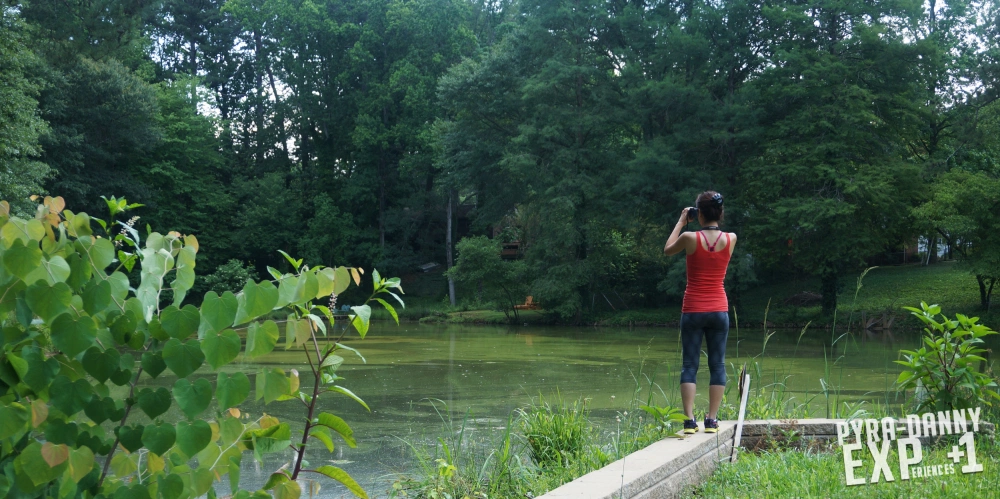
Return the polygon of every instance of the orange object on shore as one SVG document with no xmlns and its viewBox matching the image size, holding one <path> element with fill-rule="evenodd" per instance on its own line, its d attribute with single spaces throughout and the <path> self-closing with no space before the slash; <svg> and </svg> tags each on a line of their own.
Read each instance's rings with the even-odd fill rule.
<svg viewBox="0 0 1000 499">
<path fill-rule="evenodd" d="M 536 310 L 542 308 L 538 304 L 534 302 L 532 296 L 528 296 L 524 304 L 516 305 L 513 307 L 518 310 Z"/>
</svg>

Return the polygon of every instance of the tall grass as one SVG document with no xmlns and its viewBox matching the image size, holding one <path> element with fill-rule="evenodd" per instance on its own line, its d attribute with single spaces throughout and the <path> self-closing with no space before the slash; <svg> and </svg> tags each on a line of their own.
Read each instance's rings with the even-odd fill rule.
<svg viewBox="0 0 1000 499">
<path fill-rule="evenodd" d="M 511 413 L 503 429 L 471 429 L 469 413 L 459 422 L 454 421 L 441 401 L 430 401 L 445 426 L 444 436 L 431 443 L 407 443 L 418 465 L 416 473 L 401 478 L 393 484 L 390 497 L 432 498 L 455 497 L 485 498 L 534 497 L 630 454 L 678 430 L 679 426 L 668 420 L 657 420 L 639 408 L 644 405 L 671 411 L 667 395 L 655 380 L 655 376 L 646 373 L 644 359 L 636 373 L 631 370 L 634 388 L 624 410 L 615 412 L 614 423 L 599 426 L 590 412 L 587 398 L 566 403 L 557 392 L 551 400 L 541 396 Z"/>
<path fill-rule="evenodd" d="M 519 418 L 520 428 L 528 444 L 532 461 L 540 467 L 565 466 L 572 461 L 582 457 L 590 439 L 588 434 L 590 430 L 588 403 L 590 399 L 578 399 L 571 405 L 567 405 L 558 393 L 554 403 L 546 402 L 540 394 L 538 403 L 526 409 L 519 409 Z"/>
</svg>

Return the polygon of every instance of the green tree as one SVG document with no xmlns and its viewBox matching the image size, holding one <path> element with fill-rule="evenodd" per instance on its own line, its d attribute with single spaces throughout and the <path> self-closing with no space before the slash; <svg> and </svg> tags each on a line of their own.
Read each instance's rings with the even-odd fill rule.
<svg viewBox="0 0 1000 499">
<path fill-rule="evenodd" d="M 744 166 L 741 182 L 749 200 L 748 240 L 755 246 L 755 255 L 772 264 L 784 263 L 821 279 L 823 313 L 832 313 L 836 306 L 838 276 L 910 234 L 908 216 L 918 185 L 914 185 L 919 172 L 911 162 L 899 131 L 912 122 L 912 110 L 898 98 L 913 91 L 912 63 L 918 54 L 883 20 L 910 13 L 893 11 L 894 5 L 822 3 L 816 6 L 794 5 L 772 13 L 768 23 L 781 29 L 770 65 L 752 84 L 754 96 L 767 126 L 761 131 L 762 153 Z"/>
<path fill-rule="evenodd" d="M 42 193 L 42 185 L 49 171 L 48 166 L 37 159 L 41 152 L 39 137 L 47 131 L 47 124 L 39 117 L 37 99 L 39 84 L 30 80 L 28 73 L 29 67 L 39 64 L 32 52 L 27 48 L 25 26 L 13 10 L 5 6 L 0 6 L 0 174 L 0 195 L 11 202 L 16 214 L 25 215 L 34 204 L 29 201 L 29 196 Z"/>
<path fill-rule="evenodd" d="M 979 289 L 981 309 L 990 311 L 992 291 L 1000 279 L 1000 178 L 994 173 L 979 171 L 973 172 L 956 168 L 940 176 L 933 182 L 931 198 L 915 210 L 916 216 L 925 221 L 934 229 L 947 233 L 954 241 L 954 248 L 960 260 L 976 278 Z"/>
<path fill-rule="evenodd" d="M 43 138 L 44 153 L 42 159 L 52 167 L 55 173 L 48 189 L 61 192 L 72 206 L 79 206 L 93 212 L 101 207 L 98 196 L 126 196 L 138 201 L 150 199 L 149 187 L 137 177 L 138 170 L 163 136 L 159 126 L 157 96 L 153 87 L 116 60 L 100 61 L 81 59 L 62 72 L 52 67 L 48 75 L 54 82 L 41 96 L 42 115 L 50 123 L 50 130 Z"/>
<path fill-rule="evenodd" d="M 527 292 L 527 283 L 526 266 L 522 260 L 502 260 L 499 240 L 491 240 L 483 236 L 463 238 L 456 246 L 458 253 L 456 265 L 446 273 L 460 283 L 464 283 L 471 289 L 481 289 L 483 299 L 493 303 L 498 309 L 502 310 L 509 321 L 518 322 L 519 318 L 515 305 L 522 303 Z"/>
<path fill-rule="evenodd" d="M 232 174 L 228 155 L 221 151 L 215 133 L 219 125 L 218 120 L 197 113 L 195 104 L 200 99 L 191 95 L 198 92 L 192 80 L 179 80 L 172 82 L 166 81 L 154 85 L 157 107 L 154 124 L 162 136 L 149 151 L 130 165 L 131 179 L 145 188 L 145 196 L 134 198 L 146 206 L 139 212 L 143 215 L 141 226 L 148 224 L 157 229 L 171 228 L 186 234 L 197 234 L 204 247 L 200 254 L 202 263 L 207 268 L 214 268 L 237 254 L 234 247 L 238 247 L 233 231 L 219 228 L 232 226 L 237 212 L 230 183 Z"/>
</svg>

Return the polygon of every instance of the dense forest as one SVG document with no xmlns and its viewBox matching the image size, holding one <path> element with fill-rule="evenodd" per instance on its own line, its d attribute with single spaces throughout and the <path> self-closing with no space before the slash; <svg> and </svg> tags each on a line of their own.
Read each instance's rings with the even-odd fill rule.
<svg viewBox="0 0 1000 499">
<path fill-rule="evenodd" d="M 378 267 L 384 274 L 407 275 L 428 262 L 447 263 L 449 251 L 462 237 L 486 235 L 494 241 L 517 242 L 516 282 L 550 309 L 569 319 L 590 308 L 599 292 L 647 307 L 678 299 L 683 287 L 683 260 L 662 257 L 662 244 L 680 211 L 706 188 L 726 194 L 726 223 L 743 241 L 728 276 L 734 296 L 757 282 L 790 274 L 815 276 L 821 284 L 824 310 L 832 310 L 844 275 L 875 263 L 898 262 L 921 241 L 928 260 L 939 245 L 977 276 L 984 307 L 1000 274 L 1000 5 L 997 1 L 729 0 L 37 0 L 3 3 L 0 21 L 0 195 L 22 214 L 33 208 L 28 195 L 44 193 L 65 197 L 69 209 L 105 216 L 104 195 L 139 203 L 137 228 L 196 234 L 201 243 L 201 288 L 285 264 L 279 249 L 316 264 Z"/>
</svg>

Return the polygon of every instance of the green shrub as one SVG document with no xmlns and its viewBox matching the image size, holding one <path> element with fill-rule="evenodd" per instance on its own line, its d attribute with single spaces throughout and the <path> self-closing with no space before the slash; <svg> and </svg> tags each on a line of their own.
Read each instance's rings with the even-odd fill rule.
<svg viewBox="0 0 1000 499">
<path fill-rule="evenodd" d="M 955 319 L 948 319 L 937 305 L 928 305 L 922 301 L 921 308 L 903 307 L 927 325 L 923 339 L 924 346 L 917 350 L 900 350 L 904 360 L 895 361 L 905 368 L 896 381 L 901 390 L 914 389 L 917 413 L 927 410 L 946 410 L 992 404 L 991 399 L 1000 400 L 1000 396 L 996 391 L 997 384 L 990 375 L 978 369 L 986 360 L 981 354 L 985 353 L 983 337 L 997 333 L 979 322 L 979 318 L 956 314 Z"/>
<path fill-rule="evenodd" d="M 225 264 L 218 267 L 215 272 L 206 276 L 203 280 L 202 286 L 208 291 L 213 291 L 220 295 L 227 291 L 239 292 L 248 281 L 256 281 L 260 278 L 252 265 L 245 264 L 239 260 L 231 259 Z"/>
</svg>

